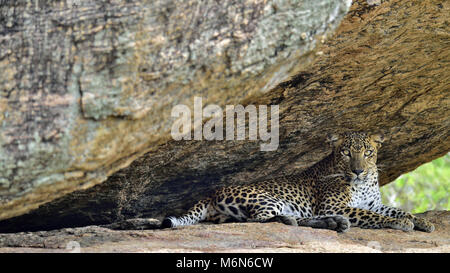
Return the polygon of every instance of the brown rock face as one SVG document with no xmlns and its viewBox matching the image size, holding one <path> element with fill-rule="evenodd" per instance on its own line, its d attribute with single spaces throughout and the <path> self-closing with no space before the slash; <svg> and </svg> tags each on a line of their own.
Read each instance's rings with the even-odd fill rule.
<svg viewBox="0 0 450 273">
<path fill-rule="evenodd" d="M 277 223 L 239 223 L 215 225 L 208 225 L 202 224 L 174 229 L 154 230 L 124 230 L 119 231 L 97 226 L 91 226 L 79 228 L 68 228 L 59 230 L 10 234 L 0 234 L 0 252 L 150 252 L 226 252 L 230 253 L 249 252 L 393 252 L 439 252 L 448 253 L 450 249 L 450 212 L 444 211 L 431 211 L 421 215 L 435 224 L 436 229 L 433 233 L 413 232 L 407 232 L 386 229 L 380 230 L 368 230 L 356 228 L 352 228 L 346 233 L 340 234 L 333 231 L 289 226 Z"/>
<path fill-rule="evenodd" d="M 450 76 L 448 65 L 450 58 L 448 17 L 450 6 L 449 2 L 427 0 L 408 1 L 390 0 L 376 6 L 370 6 L 364 1 L 356 1 L 333 37 L 317 50 L 315 59 L 289 80 L 264 93 L 255 91 L 230 99 L 220 99 L 211 93 L 206 94 L 196 89 L 191 94 L 205 97 L 204 104 L 220 104 L 240 102 L 244 105 L 279 105 L 279 144 L 277 150 L 268 153 L 260 150 L 261 141 L 176 141 L 167 139 L 158 145 L 147 145 L 149 140 L 143 137 L 140 142 L 109 142 L 108 138 L 94 138 L 104 144 L 105 151 L 112 147 L 132 147 L 136 156 L 141 154 L 151 146 L 151 150 L 128 166 L 112 175 L 103 183 L 89 189 L 74 192 L 45 205 L 28 215 L 9 219 L 0 223 L 0 230 L 42 229 L 112 222 L 133 217 L 160 217 L 166 214 L 179 213 L 218 187 L 233 184 L 243 184 L 285 173 L 299 172 L 325 157 L 330 151 L 324 141 L 326 134 L 351 130 L 380 131 L 387 137 L 379 153 L 380 183 L 385 184 L 422 164 L 445 154 L 450 150 L 450 93 L 448 87 Z M 235 96 L 239 86 L 230 85 L 216 96 Z M 192 96 L 172 100 L 192 106 Z M 193 80 L 189 86 L 208 86 L 212 83 Z M 245 78 L 249 82 L 263 80 L 267 84 L 267 76 Z M 96 171 L 98 160 L 88 160 Z M 129 127 L 124 125 L 119 131 L 129 133 Z M 97 117 L 89 116 L 87 122 L 92 123 Z M 103 177 L 111 173 L 109 168 L 103 172 Z M 111 119 L 106 119 L 107 127 L 112 126 Z M 159 116 L 152 111 L 148 118 Z M 68 175 L 77 179 L 77 172 Z M 102 156 L 100 149 L 95 156 Z M 117 164 L 105 159 L 108 164 Z"/>
<path fill-rule="evenodd" d="M 369 6 L 365 1 L 356 1 L 333 38 L 319 49 L 317 59 L 290 80 L 281 84 L 265 94 L 256 94 L 242 101 L 243 105 L 279 105 L 279 145 L 277 150 L 263 153 L 260 149 L 261 141 L 167 141 L 133 162 L 130 166 L 110 176 L 106 182 L 87 190 L 75 192 L 48 204 L 28 215 L 11 219 L 0 223 L 1 230 L 10 231 L 25 227 L 32 229 L 38 229 L 111 222 L 134 217 L 161 217 L 167 214 L 182 212 L 196 201 L 217 188 L 226 185 L 248 183 L 260 179 L 303 170 L 326 156 L 330 151 L 324 140 L 326 133 L 351 130 L 380 131 L 387 137 L 379 153 L 380 185 L 386 184 L 401 174 L 412 170 L 421 164 L 443 155 L 450 150 L 450 95 L 448 87 L 450 72 L 447 66 L 450 56 L 448 44 L 449 32 L 446 16 L 449 11 L 449 3 L 440 1 L 393 1 L 384 1 L 380 6 Z"/>
</svg>

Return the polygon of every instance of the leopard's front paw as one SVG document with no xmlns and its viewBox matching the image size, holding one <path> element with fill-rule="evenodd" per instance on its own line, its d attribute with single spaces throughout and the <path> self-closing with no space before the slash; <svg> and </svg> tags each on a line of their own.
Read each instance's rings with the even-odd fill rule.
<svg viewBox="0 0 450 273">
<path fill-rule="evenodd" d="M 350 224 L 349 219 L 343 216 L 339 215 L 334 215 L 336 216 L 330 216 L 324 219 L 326 222 L 328 226 L 328 228 L 334 230 L 338 232 L 345 232 L 349 230 L 350 226 Z"/>
<path fill-rule="evenodd" d="M 394 219 L 388 222 L 386 226 L 386 227 L 394 229 L 397 229 L 405 231 L 412 231 L 414 228 L 414 223 L 410 220 L 406 218 L 402 218 L 400 219 Z"/>
<path fill-rule="evenodd" d="M 411 220 L 413 221 L 414 225 L 414 229 L 426 232 L 433 232 L 435 229 L 434 225 L 430 222 L 429 221 L 422 218 L 417 217 L 413 217 Z"/>
</svg>

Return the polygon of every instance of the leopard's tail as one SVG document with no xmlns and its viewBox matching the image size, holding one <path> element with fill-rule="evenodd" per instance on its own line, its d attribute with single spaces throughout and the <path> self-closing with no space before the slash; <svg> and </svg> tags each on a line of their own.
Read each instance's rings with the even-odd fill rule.
<svg viewBox="0 0 450 273">
<path fill-rule="evenodd" d="M 171 216 L 164 219 L 161 225 L 162 228 L 169 228 L 181 226 L 193 225 L 205 220 L 209 216 L 209 212 L 212 208 L 211 203 L 211 197 L 200 201 L 195 204 L 191 209 L 189 209 L 187 213 L 179 217 Z"/>
</svg>

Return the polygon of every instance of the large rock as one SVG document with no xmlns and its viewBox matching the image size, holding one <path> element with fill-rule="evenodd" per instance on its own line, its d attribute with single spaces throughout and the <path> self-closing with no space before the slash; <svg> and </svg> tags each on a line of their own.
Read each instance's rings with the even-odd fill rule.
<svg viewBox="0 0 450 273">
<path fill-rule="evenodd" d="M 356 228 L 351 228 L 347 233 L 336 233 L 335 231 L 289 226 L 278 223 L 239 223 L 216 225 L 199 225 L 183 227 L 175 229 L 155 230 L 111 230 L 103 227 L 95 226 L 76 228 L 69 228 L 51 231 L 29 232 L 24 232 L 12 234 L 0 234 L 0 252 L 152 252 L 226 252 L 230 253 L 249 252 L 374 252 L 439 252 L 446 253 L 450 252 L 450 212 L 444 211 L 431 211 L 419 216 L 426 218 L 435 224 L 436 230 L 432 233 L 427 233 L 415 231 L 409 232 L 388 229 L 378 230 L 371 230 Z"/>
<path fill-rule="evenodd" d="M 421 0 L 407 2 L 393 0 L 384 2 L 378 6 L 370 6 L 364 1 L 355 2 L 333 38 L 319 49 L 317 59 L 296 76 L 264 94 L 256 93 L 251 97 L 243 100 L 243 104 L 267 105 L 274 104 L 279 105 L 279 145 L 277 151 L 265 152 L 260 151 L 261 141 L 167 141 L 136 160 L 132 164 L 109 177 L 107 181 L 90 189 L 72 193 L 45 205 L 27 215 L 6 220 L 0 223 L 0 231 L 34 230 L 107 223 L 137 217 L 161 217 L 167 214 L 178 214 L 215 189 L 224 185 L 249 183 L 261 179 L 301 171 L 325 157 L 331 151 L 324 141 L 327 133 L 351 130 L 380 131 L 386 135 L 386 139 L 379 153 L 380 179 L 381 185 L 388 183 L 401 174 L 412 170 L 422 164 L 445 154 L 450 150 L 450 93 L 448 87 L 450 76 L 448 65 L 450 58 L 448 42 L 450 30 L 446 20 L 449 13 L 450 3 L 443 1 Z"/>
<path fill-rule="evenodd" d="M 171 123 L 170 114 L 173 106 L 182 103 L 190 105 L 194 95 L 202 96 L 205 103 L 213 102 L 218 105 L 235 104 L 248 97 L 265 93 L 306 66 L 315 54 L 307 54 L 326 36 L 335 29 L 348 10 L 351 1 L 313 0 L 287 1 L 283 0 L 229 1 L 112 1 L 96 0 L 20 1 L 1 1 L 0 12 L 0 220 L 25 213 L 45 203 L 75 190 L 85 189 L 102 182 L 111 174 L 122 168 L 147 151 L 158 151 L 158 145 L 168 141 Z"/>
</svg>

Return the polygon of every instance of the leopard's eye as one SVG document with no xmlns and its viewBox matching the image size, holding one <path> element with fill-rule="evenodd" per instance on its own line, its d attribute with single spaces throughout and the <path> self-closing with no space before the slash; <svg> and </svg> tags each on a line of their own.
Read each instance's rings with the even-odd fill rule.
<svg viewBox="0 0 450 273">
<path fill-rule="evenodd" d="M 346 149 L 344 149 L 341 151 L 343 155 L 348 156 L 350 155 L 350 151 Z"/>
<path fill-rule="evenodd" d="M 372 150 L 366 150 L 364 154 L 366 155 L 364 156 L 371 156 L 373 152 Z"/>
</svg>

